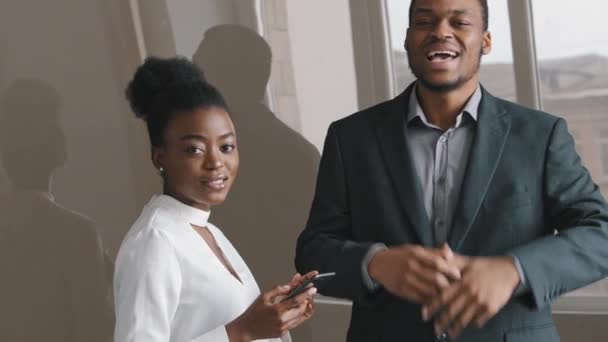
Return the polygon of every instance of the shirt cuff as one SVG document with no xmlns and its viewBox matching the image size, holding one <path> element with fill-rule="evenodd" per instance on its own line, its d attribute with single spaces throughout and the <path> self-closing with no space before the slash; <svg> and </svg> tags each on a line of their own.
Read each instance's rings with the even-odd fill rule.
<svg viewBox="0 0 608 342">
<path fill-rule="evenodd" d="M 386 245 L 382 243 L 376 243 L 371 246 L 368 250 L 362 261 L 361 265 L 362 275 L 363 282 L 366 288 L 371 292 L 375 292 L 380 288 L 380 284 L 374 281 L 370 276 L 368 271 L 368 267 L 371 260 L 376 253 L 383 250 L 387 249 Z"/>
<path fill-rule="evenodd" d="M 526 277 L 520 262 L 518 258 L 512 255 L 511 256 L 514 262 L 516 268 L 519 274 L 520 281 L 519 284 L 515 290 L 513 294 L 513 296 L 517 296 L 522 294 L 528 291 L 528 285 L 526 279 Z"/>
</svg>

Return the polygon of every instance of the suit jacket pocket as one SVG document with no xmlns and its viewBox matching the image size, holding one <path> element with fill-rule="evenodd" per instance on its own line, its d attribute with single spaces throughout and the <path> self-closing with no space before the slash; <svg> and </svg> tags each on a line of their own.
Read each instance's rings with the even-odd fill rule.
<svg viewBox="0 0 608 342">
<path fill-rule="evenodd" d="M 527 206 L 531 204 L 531 194 L 525 189 L 517 189 L 517 191 L 496 193 L 492 196 L 488 197 L 484 203 L 484 207 L 491 212 L 497 213 L 510 212 L 519 208 Z"/>
<path fill-rule="evenodd" d="M 505 335 L 505 342 L 559 342 L 560 338 L 555 326 L 556 325 L 550 324 L 545 325 L 537 326 L 516 329 L 508 331 Z"/>
</svg>

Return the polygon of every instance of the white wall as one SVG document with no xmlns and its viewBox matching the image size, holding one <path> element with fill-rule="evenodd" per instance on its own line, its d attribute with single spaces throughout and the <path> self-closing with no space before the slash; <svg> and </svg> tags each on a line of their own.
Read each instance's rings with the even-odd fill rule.
<svg viewBox="0 0 608 342">
<path fill-rule="evenodd" d="M 167 5 L 175 39 L 177 54 L 185 56 L 190 58 L 193 54 L 201 41 L 205 31 L 214 26 L 224 24 L 235 24 L 237 19 L 234 6 L 232 1 L 224 0 L 177 0 L 175 1 L 167 1 Z"/>
<path fill-rule="evenodd" d="M 287 0 L 288 21 L 293 59 L 294 76 L 300 111 L 303 135 L 321 151 L 327 128 L 332 121 L 357 111 L 357 95 L 349 5 L 348 0 L 325 1 L 321 0 Z"/>
</svg>

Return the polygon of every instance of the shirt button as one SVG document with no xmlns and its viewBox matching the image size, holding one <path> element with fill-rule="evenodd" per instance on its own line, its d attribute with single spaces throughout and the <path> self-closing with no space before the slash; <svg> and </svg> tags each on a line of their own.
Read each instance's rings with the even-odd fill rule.
<svg viewBox="0 0 608 342">
<path fill-rule="evenodd" d="M 438 139 L 442 142 L 446 142 L 447 138 L 444 136 L 442 136 Z"/>
</svg>

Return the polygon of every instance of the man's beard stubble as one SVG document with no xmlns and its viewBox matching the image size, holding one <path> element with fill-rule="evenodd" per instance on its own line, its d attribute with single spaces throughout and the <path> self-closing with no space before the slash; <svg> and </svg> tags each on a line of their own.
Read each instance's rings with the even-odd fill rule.
<svg viewBox="0 0 608 342">
<path fill-rule="evenodd" d="M 457 79 L 453 81 L 440 84 L 433 83 L 424 78 L 421 72 L 412 68 L 411 60 L 411 56 L 409 51 L 407 51 L 408 62 L 409 68 L 412 73 L 416 78 L 420 85 L 424 87 L 432 92 L 439 93 L 445 93 L 457 89 L 470 80 L 478 73 L 480 69 L 481 59 L 483 55 L 483 51 L 484 50 L 480 49 L 479 57 L 477 61 L 477 64 L 473 72 L 469 75 L 460 75 Z"/>
</svg>

